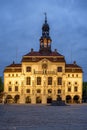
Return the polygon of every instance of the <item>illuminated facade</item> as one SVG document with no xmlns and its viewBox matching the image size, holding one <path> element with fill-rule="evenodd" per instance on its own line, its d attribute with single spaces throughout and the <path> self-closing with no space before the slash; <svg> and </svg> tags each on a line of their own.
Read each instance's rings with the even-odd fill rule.
<svg viewBox="0 0 87 130">
<path fill-rule="evenodd" d="M 32 48 L 30 52 L 22 57 L 22 60 L 20 64 L 13 63 L 5 68 L 4 71 L 4 91 L 6 94 L 6 99 L 5 97 L 6 102 L 23 103 L 30 103 L 34 104 L 39 103 L 45 104 L 50 103 L 54 100 L 56 100 L 59 98 L 68 103 L 81 103 L 82 99 L 82 68 L 75 63 L 77 62 L 73 62 L 73 64 L 67 64 L 63 55 L 62 55 L 55 49 L 53 52 L 51 49 L 51 45 L 52 41 L 49 34 L 50 29 L 48 24 L 47 22 L 47 18 L 45 15 L 45 21 L 42 27 L 42 35 L 40 39 L 40 46 L 39 51 L 34 51 Z"/>
</svg>

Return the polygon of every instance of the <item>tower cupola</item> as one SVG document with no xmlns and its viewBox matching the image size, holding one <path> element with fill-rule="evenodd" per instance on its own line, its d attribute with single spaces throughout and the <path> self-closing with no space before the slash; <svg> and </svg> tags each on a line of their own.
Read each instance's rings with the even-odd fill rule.
<svg viewBox="0 0 87 130">
<path fill-rule="evenodd" d="M 45 21 L 42 27 L 42 35 L 40 39 L 40 53 L 47 53 L 51 52 L 51 43 L 52 41 L 49 35 L 49 30 L 50 30 L 49 26 L 47 22 L 47 16 L 45 12 Z"/>
</svg>

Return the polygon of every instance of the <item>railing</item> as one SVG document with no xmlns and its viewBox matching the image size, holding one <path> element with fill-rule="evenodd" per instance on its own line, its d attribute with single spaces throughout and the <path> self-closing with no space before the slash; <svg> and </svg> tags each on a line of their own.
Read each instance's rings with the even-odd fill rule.
<svg viewBox="0 0 87 130">
<path fill-rule="evenodd" d="M 47 74 L 58 74 L 54 71 L 34 71 L 34 74 L 44 74 L 42 75 Z"/>
</svg>

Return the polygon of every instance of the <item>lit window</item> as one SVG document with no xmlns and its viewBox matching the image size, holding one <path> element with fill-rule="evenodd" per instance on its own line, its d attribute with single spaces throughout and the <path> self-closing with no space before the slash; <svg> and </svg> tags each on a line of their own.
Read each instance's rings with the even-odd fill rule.
<svg viewBox="0 0 87 130">
<path fill-rule="evenodd" d="M 37 77 L 37 85 L 41 85 L 41 77 Z"/>
<path fill-rule="evenodd" d="M 52 77 L 48 77 L 48 85 L 52 85 Z"/>
<path fill-rule="evenodd" d="M 62 72 L 62 67 L 57 67 L 57 72 Z"/>
<path fill-rule="evenodd" d="M 31 77 L 26 77 L 26 85 L 30 85 L 31 83 Z"/>
<path fill-rule="evenodd" d="M 62 85 L 62 79 L 63 78 L 59 77 L 57 79 L 57 85 Z"/>
<path fill-rule="evenodd" d="M 31 67 L 27 66 L 29 67 L 26 67 L 26 72 L 31 72 Z"/>
</svg>

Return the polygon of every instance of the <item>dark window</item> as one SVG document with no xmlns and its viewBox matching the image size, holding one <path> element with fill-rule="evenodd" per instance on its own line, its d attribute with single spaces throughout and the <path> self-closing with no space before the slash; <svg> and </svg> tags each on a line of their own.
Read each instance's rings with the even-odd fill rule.
<svg viewBox="0 0 87 130">
<path fill-rule="evenodd" d="M 48 85 L 52 85 L 52 77 L 48 77 Z"/>
<path fill-rule="evenodd" d="M 71 87 L 68 87 L 68 92 L 71 92 Z"/>
<path fill-rule="evenodd" d="M 37 93 L 41 93 L 41 90 L 39 89 L 37 89 Z"/>
<path fill-rule="evenodd" d="M 30 89 L 26 89 L 26 93 L 30 93 Z"/>
<path fill-rule="evenodd" d="M 52 93 L 52 90 L 50 89 L 48 89 L 48 94 Z"/>
<path fill-rule="evenodd" d="M 18 91 L 18 86 L 15 86 L 15 91 Z"/>
<path fill-rule="evenodd" d="M 57 82 L 58 85 L 62 85 L 62 78 L 60 77 L 58 77 Z"/>
<path fill-rule="evenodd" d="M 37 85 L 41 85 L 41 77 L 37 77 Z"/>
<path fill-rule="evenodd" d="M 78 87 L 76 85 L 74 88 L 75 93 L 76 92 L 78 91 Z"/>
<path fill-rule="evenodd" d="M 26 67 L 26 72 L 31 72 L 31 67 L 27 66 L 29 67 Z"/>
<path fill-rule="evenodd" d="M 62 90 L 58 89 L 58 94 L 61 94 L 61 91 Z"/>
<path fill-rule="evenodd" d="M 11 85 L 10 87 L 9 85 L 8 91 L 12 91 Z"/>
<path fill-rule="evenodd" d="M 30 77 L 26 77 L 26 85 L 30 85 L 31 83 L 31 78 Z"/>
<path fill-rule="evenodd" d="M 57 72 L 62 72 L 62 67 L 57 67 Z"/>
</svg>

